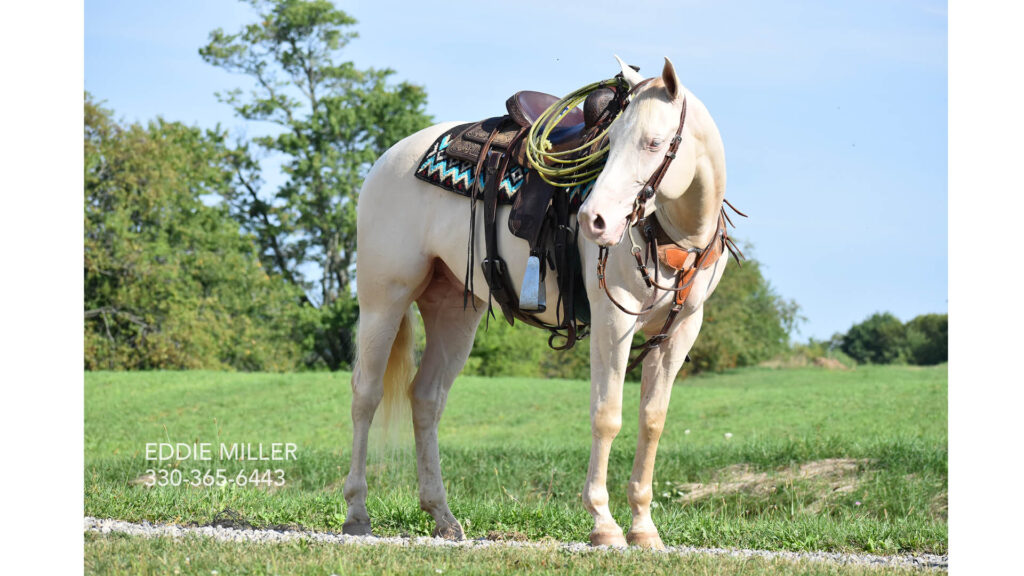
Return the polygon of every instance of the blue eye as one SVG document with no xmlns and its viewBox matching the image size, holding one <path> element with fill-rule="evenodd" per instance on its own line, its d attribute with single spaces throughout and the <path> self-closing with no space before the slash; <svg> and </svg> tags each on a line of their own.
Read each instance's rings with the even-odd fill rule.
<svg viewBox="0 0 1024 576">
<path fill-rule="evenodd" d="M 647 148 L 652 150 L 657 149 L 663 144 L 663 140 L 659 138 L 655 138 L 650 140 L 647 145 Z"/>
</svg>

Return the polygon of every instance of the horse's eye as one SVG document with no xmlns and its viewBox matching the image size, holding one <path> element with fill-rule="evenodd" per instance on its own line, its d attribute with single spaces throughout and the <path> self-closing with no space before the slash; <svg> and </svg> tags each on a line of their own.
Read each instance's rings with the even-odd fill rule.
<svg viewBox="0 0 1024 576">
<path fill-rule="evenodd" d="M 651 150 L 655 150 L 659 148 L 663 144 L 663 140 L 659 138 L 655 138 L 648 141 L 647 148 Z"/>
</svg>

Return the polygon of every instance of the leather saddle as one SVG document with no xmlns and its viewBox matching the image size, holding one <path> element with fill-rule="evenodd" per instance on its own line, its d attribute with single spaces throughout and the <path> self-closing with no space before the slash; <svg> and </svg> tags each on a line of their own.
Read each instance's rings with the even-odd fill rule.
<svg viewBox="0 0 1024 576">
<path fill-rule="evenodd" d="M 534 91 L 519 91 L 506 101 L 507 116 L 489 118 L 471 125 L 452 140 L 447 149 L 448 156 L 473 162 L 478 161 L 490 137 L 490 148 L 505 151 L 521 165 L 526 165 L 524 140 L 515 136 L 523 129 L 529 129 L 545 110 L 557 102 L 558 98 L 552 95 Z M 557 150 L 567 150 L 581 145 L 584 140 L 584 129 L 587 125 L 582 111 L 578 108 L 574 108 L 555 127 L 548 139 Z"/>
<path fill-rule="evenodd" d="M 507 115 L 489 118 L 471 125 L 453 138 L 446 151 L 453 158 L 477 163 L 486 155 L 485 150 L 503 153 L 511 162 L 528 168 L 525 150 L 525 134 L 542 113 L 558 101 L 558 97 L 540 92 L 527 90 L 518 92 L 506 100 Z M 537 242 L 543 217 L 555 188 L 543 180 L 536 172 L 528 170 L 513 204 L 508 227 L 514 235 L 531 242 L 531 248 Z M 599 113 L 588 114 L 575 107 L 554 128 L 548 138 L 555 151 L 571 150 L 580 146 L 594 134 L 591 128 L 599 123 Z M 600 101 L 606 105 L 613 95 L 611 90 L 600 92 L 585 108 L 596 112 Z"/>
<path fill-rule="evenodd" d="M 568 190 L 549 184 L 530 168 L 526 153 L 526 134 L 541 115 L 560 99 L 556 96 L 534 91 L 519 91 L 506 101 L 507 114 L 466 125 L 455 131 L 445 151 L 449 157 L 475 165 L 476 180 L 469 195 L 475 200 L 483 198 L 486 255 L 482 265 L 492 300 L 498 302 L 507 321 L 513 325 L 515 318 L 552 331 L 550 346 L 560 349 L 569 348 L 584 335 L 589 319 L 589 304 L 582 286 L 575 232 L 570 227 L 571 204 Z M 574 150 L 591 141 L 616 116 L 616 106 L 622 106 L 613 89 L 605 88 L 589 94 L 582 109 L 575 108 L 567 113 L 552 130 L 548 139 L 555 151 Z M 498 253 L 496 227 L 499 184 L 512 164 L 526 168 L 525 175 L 514 196 L 508 226 L 512 234 L 527 241 L 531 249 L 521 295 L 516 295 L 504 261 Z M 561 323 L 556 327 L 542 323 L 532 314 L 545 309 L 543 280 L 550 265 L 558 272 L 559 300 L 562 305 Z M 473 215 L 469 252 L 473 253 L 476 215 Z M 564 346 L 556 346 L 552 343 L 556 335 L 567 339 Z M 467 290 L 471 278 L 467 270 Z"/>
</svg>

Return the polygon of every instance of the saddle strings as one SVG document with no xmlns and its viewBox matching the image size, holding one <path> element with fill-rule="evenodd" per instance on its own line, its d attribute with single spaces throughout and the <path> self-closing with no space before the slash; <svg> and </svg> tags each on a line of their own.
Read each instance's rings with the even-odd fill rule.
<svg viewBox="0 0 1024 576">
<path fill-rule="evenodd" d="M 475 189 L 471 192 L 470 201 L 470 224 L 469 239 L 467 243 L 467 263 L 465 273 L 463 303 L 463 309 L 465 310 L 468 304 L 470 294 L 474 294 L 472 301 L 474 311 L 477 309 L 474 288 L 474 279 L 475 275 L 473 274 L 475 258 L 476 201 L 476 194 Z"/>
<path fill-rule="evenodd" d="M 473 307 L 476 311 L 476 301 L 474 289 L 475 238 L 477 194 L 484 194 L 484 187 L 483 168 L 493 140 L 497 133 L 497 129 L 490 133 L 483 145 L 480 157 L 475 168 L 474 181 L 470 190 L 470 231 L 467 252 L 467 258 L 466 277 L 464 281 L 464 294 L 463 309 L 465 309 L 470 294 L 474 294 L 473 301 Z M 489 292 L 488 299 L 488 308 L 489 316 L 494 316 L 491 297 Z"/>
</svg>

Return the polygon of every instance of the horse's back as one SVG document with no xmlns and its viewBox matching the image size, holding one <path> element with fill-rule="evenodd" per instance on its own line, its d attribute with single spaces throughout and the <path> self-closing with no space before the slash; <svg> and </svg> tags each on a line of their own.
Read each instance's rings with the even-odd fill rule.
<svg viewBox="0 0 1024 576">
<path fill-rule="evenodd" d="M 362 214 L 364 200 L 383 200 L 380 195 L 387 194 L 389 190 L 401 193 L 407 191 L 408 186 L 396 186 L 396 183 L 407 182 L 418 182 L 414 175 L 428 147 L 445 131 L 464 122 L 455 121 L 436 124 L 421 130 L 404 138 L 385 151 L 377 160 L 367 175 L 360 193 L 358 213 Z"/>
</svg>

